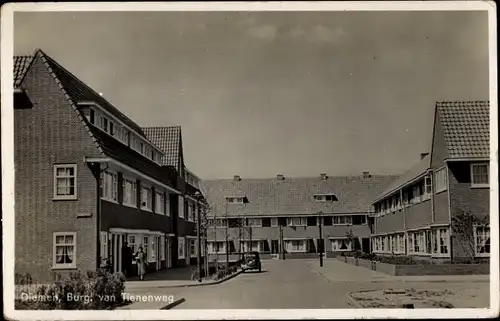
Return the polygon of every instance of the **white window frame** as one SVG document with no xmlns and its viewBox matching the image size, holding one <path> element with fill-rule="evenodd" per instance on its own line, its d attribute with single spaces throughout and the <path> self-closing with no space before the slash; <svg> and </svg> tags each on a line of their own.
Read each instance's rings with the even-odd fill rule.
<svg viewBox="0 0 500 321">
<path fill-rule="evenodd" d="M 197 255 L 197 240 L 193 238 L 189 239 L 189 253 L 190 257 L 196 257 Z"/>
<path fill-rule="evenodd" d="M 53 198 L 55 200 L 77 200 L 77 164 L 55 164 L 54 166 L 53 179 L 54 177 L 53 184 L 53 193 L 54 191 Z M 74 193 L 70 194 L 58 195 L 58 180 L 60 179 L 70 180 L 73 179 L 73 188 Z M 57 169 L 68 169 L 72 167 L 74 175 L 65 175 L 57 176 Z"/>
<path fill-rule="evenodd" d="M 193 211 L 193 206 L 192 202 L 188 201 L 187 202 L 187 221 L 190 222 L 194 222 Z"/>
<path fill-rule="evenodd" d="M 53 269 L 76 269 L 77 253 L 77 239 L 76 241 L 77 233 L 75 232 L 54 232 L 53 235 Z M 70 263 L 57 263 L 57 246 L 73 246 L 73 261 Z M 73 243 L 64 243 L 58 244 L 56 243 L 57 237 L 61 236 L 65 237 L 70 235 L 73 239 Z"/>
<path fill-rule="evenodd" d="M 471 185 L 472 188 L 482 188 L 489 187 L 489 180 L 490 182 L 489 173 L 489 163 L 471 163 L 470 165 Z M 487 175 L 488 183 L 475 183 L 474 180 L 475 175 L 474 174 L 474 167 L 482 167 L 485 166 Z"/>
<path fill-rule="evenodd" d="M 141 195 L 140 204 L 140 208 L 143 210 L 152 212 L 152 187 L 148 185 L 142 183 L 141 186 L 141 190 L 140 197 Z M 145 203 L 147 204 L 143 204 L 144 202 L 144 198 L 146 195 L 146 199 Z"/>
<path fill-rule="evenodd" d="M 148 262 L 156 262 L 156 253 L 157 245 L 156 241 L 157 237 L 153 235 L 148 237 L 148 239 L 152 240 L 149 242 L 148 243 L 148 254 L 147 252 L 148 258 Z"/>
<path fill-rule="evenodd" d="M 296 227 L 301 226 L 307 226 L 307 218 L 305 217 L 288 217 L 287 220 L 287 226 L 292 226 Z"/>
<path fill-rule="evenodd" d="M 165 236 L 163 235 L 161 235 L 159 239 L 160 244 L 159 245 L 160 257 L 160 261 L 165 261 L 166 257 L 165 252 Z"/>
<path fill-rule="evenodd" d="M 104 231 L 105 232 L 101 231 L 100 234 L 100 258 L 101 266 L 104 266 L 105 261 L 108 257 L 108 233 Z"/>
<path fill-rule="evenodd" d="M 185 237 L 178 237 L 178 258 L 181 259 L 185 259 L 186 257 L 186 248 Z"/>
<path fill-rule="evenodd" d="M 180 196 L 178 198 L 178 217 L 183 219 L 185 218 L 184 207 L 184 197 Z"/>
<path fill-rule="evenodd" d="M 438 256 L 449 257 L 450 255 L 450 229 L 447 227 L 443 227 L 435 229 L 435 233 L 436 239 L 435 241 L 437 246 L 437 252 L 433 251 L 434 249 L 432 248 L 432 254 L 434 256 Z M 441 250 L 444 246 L 447 250 L 446 254 L 445 252 Z M 441 242 L 441 238 L 444 237 L 444 241 L 443 245 Z M 433 236 L 432 232 L 431 231 L 431 236 Z"/>
<path fill-rule="evenodd" d="M 332 252 L 341 252 L 352 251 L 352 243 L 348 238 L 344 237 L 339 237 L 337 238 L 330 238 L 330 244 Z M 340 242 L 344 242 L 347 247 L 346 249 L 341 249 L 342 243 L 338 243 Z M 333 245 L 336 244 L 335 246 Z"/>
<path fill-rule="evenodd" d="M 107 170 L 102 173 L 101 188 L 101 199 L 114 203 L 118 203 L 118 176 L 116 172 Z"/>
<path fill-rule="evenodd" d="M 208 244 L 208 251 L 210 254 L 225 253 L 225 242 L 221 241 L 209 241 Z"/>
<path fill-rule="evenodd" d="M 484 239 L 485 243 L 487 239 L 490 239 L 490 252 L 491 252 L 491 233 L 490 226 L 480 225 L 476 225 L 473 227 L 474 245 L 474 252 L 476 257 L 490 257 L 490 253 L 480 253 L 478 251 L 478 238 L 479 236 L 478 229 L 483 229 L 488 231 L 484 233 L 488 236 Z"/>
<path fill-rule="evenodd" d="M 408 232 L 409 245 L 408 252 L 409 253 L 416 255 L 426 255 L 430 254 L 426 252 L 427 247 L 426 236 L 425 230 L 420 230 L 418 231 L 414 231 Z M 419 245 L 418 246 L 418 251 L 415 251 L 415 244 Z"/>
<path fill-rule="evenodd" d="M 171 215 L 170 206 L 170 194 L 166 190 L 164 194 L 165 200 L 165 209 L 164 213 L 166 216 L 170 216 Z"/>
<path fill-rule="evenodd" d="M 352 225 L 352 216 L 348 215 L 334 215 L 332 218 L 332 225 L 337 226 L 341 226 Z M 344 222 L 342 223 L 341 221 L 343 220 Z M 337 221 L 337 222 L 334 221 L 338 220 Z M 340 218 L 342 217 L 343 219 Z"/>
<path fill-rule="evenodd" d="M 446 191 L 448 187 L 447 167 L 442 167 L 434 172 L 435 194 L 439 193 L 443 191 Z"/>
<path fill-rule="evenodd" d="M 262 227 L 262 218 L 248 218 L 247 225 L 248 226 L 258 227 Z"/>
<path fill-rule="evenodd" d="M 277 227 L 278 225 L 278 218 L 274 217 L 272 217 L 271 220 L 271 227 Z"/>
<path fill-rule="evenodd" d="M 122 205 L 123 205 L 136 208 L 137 206 L 137 182 L 136 180 L 132 178 L 128 178 L 124 176 L 122 181 L 123 195 Z M 127 194 L 127 188 L 126 186 L 128 182 L 130 185 L 130 194 L 131 200 L 129 200 L 129 198 Z"/>
<path fill-rule="evenodd" d="M 165 193 L 161 191 L 156 191 L 155 189 L 155 213 L 160 214 L 164 214 L 165 212 Z"/>
</svg>

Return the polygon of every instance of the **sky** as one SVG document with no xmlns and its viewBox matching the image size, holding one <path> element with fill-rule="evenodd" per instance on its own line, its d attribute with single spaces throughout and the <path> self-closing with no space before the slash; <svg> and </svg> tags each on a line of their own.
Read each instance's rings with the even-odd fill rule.
<svg viewBox="0 0 500 321">
<path fill-rule="evenodd" d="M 16 54 L 30 54 L 39 47 L 141 126 L 182 125 L 185 165 L 202 179 L 229 178 L 235 175 L 250 178 L 272 177 L 278 174 L 287 176 L 358 175 L 365 171 L 375 174 L 400 174 L 419 161 L 420 153 L 430 151 L 435 102 L 446 100 L 489 100 L 487 12 L 393 12 L 288 12 L 58 12 L 14 13 L 14 48 Z"/>
</svg>

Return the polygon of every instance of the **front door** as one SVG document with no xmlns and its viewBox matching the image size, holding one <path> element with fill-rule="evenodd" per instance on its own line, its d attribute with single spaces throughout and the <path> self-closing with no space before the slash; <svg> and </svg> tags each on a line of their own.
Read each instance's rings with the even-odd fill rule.
<svg viewBox="0 0 500 321">
<path fill-rule="evenodd" d="M 271 252 L 272 254 L 276 254 L 279 253 L 279 245 L 278 240 L 271 240 Z"/>
<path fill-rule="evenodd" d="M 156 236 L 157 244 L 158 244 L 156 248 L 156 269 L 157 271 L 161 269 L 161 252 L 160 254 L 162 247 L 163 249 L 164 244 L 160 245 L 160 243 L 162 240 L 163 239 L 159 236 Z"/>
</svg>

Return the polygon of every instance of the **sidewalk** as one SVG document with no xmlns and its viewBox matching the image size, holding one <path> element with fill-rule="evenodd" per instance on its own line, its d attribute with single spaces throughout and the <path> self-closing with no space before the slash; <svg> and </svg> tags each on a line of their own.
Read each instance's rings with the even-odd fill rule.
<svg viewBox="0 0 500 321">
<path fill-rule="evenodd" d="M 489 282 L 489 275 L 430 275 L 408 276 L 394 276 L 371 270 L 365 267 L 348 264 L 336 259 L 329 259 L 324 261 L 323 267 L 319 266 L 318 262 L 310 262 L 311 269 L 316 273 L 322 276 L 330 282 L 369 282 L 373 283 L 382 282 L 466 282 Z"/>
</svg>

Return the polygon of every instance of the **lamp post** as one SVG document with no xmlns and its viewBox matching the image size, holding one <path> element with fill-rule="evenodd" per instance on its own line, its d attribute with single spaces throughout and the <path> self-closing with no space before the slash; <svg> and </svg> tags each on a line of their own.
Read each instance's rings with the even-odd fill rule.
<svg viewBox="0 0 500 321">
<path fill-rule="evenodd" d="M 318 212 L 318 220 L 319 238 L 318 247 L 319 253 L 320 267 L 323 267 L 323 245 L 322 226 L 322 212 Z"/>
<path fill-rule="evenodd" d="M 200 200 L 202 196 L 202 194 L 198 191 L 196 191 L 195 196 L 197 203 L 197 220 L 196 224 L 197 228 L 197 262 L 198 278 L 198 282 L 202 282 L 202 278 L 201 257 L 201 227 L 200 206 Z"/>
</svg>

